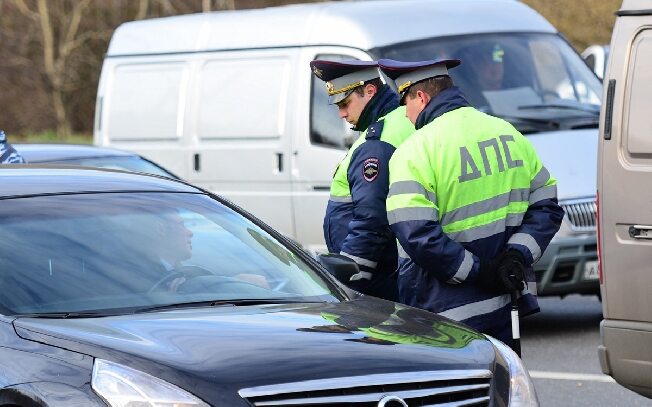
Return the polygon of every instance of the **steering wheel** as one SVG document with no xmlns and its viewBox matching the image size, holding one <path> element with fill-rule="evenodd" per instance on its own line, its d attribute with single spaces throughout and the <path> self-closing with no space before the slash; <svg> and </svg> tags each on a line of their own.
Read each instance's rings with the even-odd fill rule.
<svg viewBox="0 0 652 407">
<path fill-rule="evenodd" d="M 150 293 L 158 291 L 176 279 L 184 277 L 186 280 L 201 276 L 214 275 L 211 271 L 199 266 L 189 265 L 184 265 L 174 269 L 172 272 L 166 274 L 157 281 L 147 292 Z"/>
</svg>

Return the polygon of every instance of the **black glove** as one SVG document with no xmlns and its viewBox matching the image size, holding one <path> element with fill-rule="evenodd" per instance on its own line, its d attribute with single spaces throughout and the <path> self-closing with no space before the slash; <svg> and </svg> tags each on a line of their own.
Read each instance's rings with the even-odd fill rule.
<svg viewBox="0 0 652 407">
<path fill-rule="evenodd" d="M 501 291 L 509 293 L 523 290 L 525 286 L 524 282 L 525 274 L 525 260 L 522 254 L 515 250 L 508 250 L 500 255 L 497 260 L 496 273 Z"/>
<path fill-rule="evenodd" d="M 371 270 L 364 266 L 359 266 L 360 271 L 352 276 L 351 277 L 348 282 L 345 283 L 348 287 L 358 292 L 365 294 L 370 294 L 369 289 L 373 275 Z"/>
<path fill-rule="evenodd" d="M 480 265 L 479 274 L 477 278 L 477 284 L 482 285 L 480 286 L 491 288 L 498 290 L 500 286 L 498 279 L 496 275 L 496 271 L 498 264 L 497 259 L 488 260 L 484 259 L 480 259 Z"/>
<path fill-rule="evenodd" d="M 491 288 L 502 293 L 510 293 L 515 290 L 522 290 L 524 287 L 524 282 L 525 264 L 523 256 L 518 252 L 514 250 L 510 250 L 502 253 L 494 259 L 490 260 L 480 259 L 480 268 L 477 283 L 485 287 Z"/>
</svg>

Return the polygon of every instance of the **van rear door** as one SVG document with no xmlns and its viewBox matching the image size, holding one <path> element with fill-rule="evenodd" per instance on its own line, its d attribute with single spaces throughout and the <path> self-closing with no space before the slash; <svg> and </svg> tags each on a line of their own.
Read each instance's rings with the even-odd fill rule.
<svg viewBox="0 0 652 407">
<path fill-rule="evenodd" d="M 291 126 L 287 119 L 292 116 L 295 101 L 289 95 L 295 73 L 297 49 L 287 48 L 226 51 L 200 53 L 195 56 L 193 81 L 189 106 L 189 130 L 188 161 L 192 164 L 186 180 L 234 201 L 288 237 L 295 237 L 292 207 L 290 166 Z"/>
<path fill-rule="evenodd" d="M 637 8 L 628 6 L 644 6 L 645 1 L 631 2 L 625 1 L 617 19 L 612 38 L 610 59 L 605 80 L 606 101 L 602 108 L 598 162 L 599 234 L 601 269 L 601 287 L 604 319 L 601 326 L 602 345 L 599 349 L 600 360 L 603 371 L 611 375 L 621 384 L 648 397 L 652 397 L 652 295 L 652 113 L 652 26 L 652 11 L 649 6 Z"/>
</svg>

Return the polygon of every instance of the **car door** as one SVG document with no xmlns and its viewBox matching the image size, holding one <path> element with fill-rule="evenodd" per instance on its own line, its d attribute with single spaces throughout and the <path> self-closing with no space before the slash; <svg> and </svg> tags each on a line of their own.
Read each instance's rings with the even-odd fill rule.
<svg viewBox="0 0 652 407">
<path fill-rule="evenodd" d="M 601 287 L 604 319 L 601 326 L 602 345 L 599 352 L 603 372 L 611 375 L 621 384 L 648 397 L 652 397 L 652 379 L 650 375 L 652 332 L 652 244 L 652 144 L 652 100 L 649 96 L 652 92 L 652 14 L 647 2 L 625 1 L 619 12 L 612 39 L 610 61 L 605 79 L 606 89 L 606 101 L 603 105 L 598 165 L 599 223 L 599 242 L 601 269 Z"/>
<path fill-rule="evenodd" d="M 299 59 L 299 65 L 306 68 L 300 82 L 298 100 L 302 101 L 297 107 L 296 121 L 297 131 L 293 132 L 292 175 L 294 215 L 296 227 L 296 239 L 306 247 L 314 251 L 325 250 L 322 225 L 329 194 L 331 181 L 336 168 L 350 146 L 360 134 L 350 129 L 350 125 L 339 117 L 337 107 L 329 104 L 325 83 L 313 75 L 309 68 L 309 62 L 315 59 L 340 60 L 352 59 L 371 60 L 370 56 L 363 51 L 343 47 L 329 46 L 304 48 Z"/>
</svg>

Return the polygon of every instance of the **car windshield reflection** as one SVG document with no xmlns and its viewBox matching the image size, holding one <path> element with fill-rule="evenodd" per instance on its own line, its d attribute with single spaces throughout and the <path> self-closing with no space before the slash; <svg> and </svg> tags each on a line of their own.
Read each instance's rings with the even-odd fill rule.
<svg viewBox="0 0 652 407">
<path fill-rule="evenodd" d="M 104 193 L 98 194 L 46 196 L 7 200 L 0 207 L 0 238 L 3 243 L 0 256 L 0 277 L 3 287 L 0 305 L 3 314 L 27 314 L 55 318 L 67 318 L 125 313 L 157 308 L 174 308 L 173 304 L 236 305 L 336 300 L 331 287 L 318 273 L 264 230 L 234 211 L 205 195 L 180 193 Z"/>
</svg>

